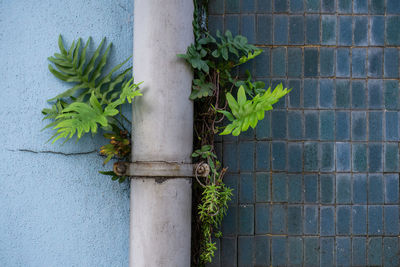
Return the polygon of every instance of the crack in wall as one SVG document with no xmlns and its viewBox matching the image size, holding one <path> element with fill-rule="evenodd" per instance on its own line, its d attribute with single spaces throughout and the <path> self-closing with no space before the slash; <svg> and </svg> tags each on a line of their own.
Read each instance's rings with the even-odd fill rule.
<svg viewBox="0 0 400 267">
<path fill-rule="evenodd" d="M 24 152 L 38 154 L 53 154 L 67 156 L 85 155 L 92 154 L 97 152 L 97 150 L 88 151 L 82 152 L 78 152 L 68 153 L 56 151 L 45 150 L 41 150 L 35 151 L 37 150 L 23 149 L 7 149 L 7 151 L 14 152 Z"/>
</svg>

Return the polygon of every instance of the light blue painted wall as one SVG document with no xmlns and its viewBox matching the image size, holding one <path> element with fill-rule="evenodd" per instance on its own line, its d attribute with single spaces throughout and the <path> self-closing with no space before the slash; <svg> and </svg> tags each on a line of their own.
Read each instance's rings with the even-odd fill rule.
<svg viewBox="0 0 400 267">
<path fill-rule="evenodd" d="M 51 135 L 51 131 L 39 132 L 45 123 L 41 122 L 42 116 L 40 111 L 46 104 L 45 100 L 64 90 L 68 87 L 52 76 L 47 69 L 48 62 L 46 58 L 57 51 L 57 36 L 61 32 L 69 45 L 74 38 L 92 36 L 97 46 L 104 35 L 115 44 L 110 56 L 112 64 L 122 61 L 132 53 L 133 0 L 63 0 L 59 1 L 45 0 L 0 0 L 0 143 L 0 266 L 12 267 L 17 266 L 128 266 L 129 242 L 129 187 L 127 183 L 121 185 L 97 173 L 102 160 L 96 152 L 82 155 L 74 155 L 74 153 L 93 151 L 102 140 L 84 139 L 77 144 L 71 143 L 63 146 L 44 144 Z M 72 155 L 27 152 L 21 150 L 44 151 L 57 151 Z"/>
</svg>

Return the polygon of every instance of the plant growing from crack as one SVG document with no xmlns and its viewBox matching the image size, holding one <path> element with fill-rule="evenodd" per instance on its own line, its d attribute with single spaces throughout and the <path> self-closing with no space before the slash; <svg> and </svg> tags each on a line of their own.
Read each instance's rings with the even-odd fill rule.
<svg viewBox="0 0 400 267">
<path fill-rule="evenodd" d="M 251 74 L 247 71 L 247 79 L 243 80 L 236 74 L 239 66 L 253 59 L 263 51 L 248 43 L 246 38 L 239 35 L 234 37 L 228 30 L 223 34 L 217 31 L 215 38 L 207 30 L 207 12 L 208 0 L 194 0 L 195 9 L 193 23 L 195 42 L 188 47 L 186 53 L 178 56 L 185 59 L 192 67 L 194 74 L 194 78 L 190 98 L 195 102 L 195 150 L 192 156 L 200 162 L 205 161 L 210 167 L 210 175 L 203 179 L 196 177 L 198 182 L 194 190 L 194 211 L 198 211 L 194 216 L 192 247 L 192 266 L 203 266 L 208 262 L 212 262 L 216 245 L 212 238 L 221 236 L 219 229 L 223 218 L 226 214 L 233 191 L 223 183 L 223 178 L 228 168 L 223 168 L 216 155 L 214 140 L 215 134 L 237 136 L 250 128 L 255 128 L 258 122 L 264 118 L 265 112 L 272 109 L 272 105 L 276 103 L 290 91 L 279 84 L 273 91 L 271 88 L 265 89 L 265 83 L 258 81 L 253 81 Z"/>
<path fill-rule="evenodd" d="M 105 37 L 89 59 L 87 50 L 91 42 L 91 38 L 84 44 L 80 38 L 72 43 L 68 51 L 64 46 L 61 34 L 57 42 L 61 53 L 57 53 L 47 59 L 54 65 L 49 64 L 49 70 L 54 76 L 63 81 L 74 84 L 71 88 L 48 100 L 52 107 L 41 110 L 45 120 L 52 121 L 43 129 L 52 128 L 55 132 L 48 141 L 54 142 L 60 139 L 64 139 L 64 143 L 74 137 L 78 140 L 84 135 L 89 133 L 93 135 L 97 134 L 100 127 L 104 132 L 104 137 L 111 141 L 100 148 L 100 153 L 106 157 L 104 165 L 113 158 L 122 161 L 129 161 L 131 148 L 130 133 L 125 125 L 132 123 L 121 113 L 121 106 L 127 102 L 131 103 L 134 98 L 142 95 L 138 87 L 141 83 L 135 84 L 130 75 L 132 68 L 127 68 L 118 74 L 116 74 L 130 58 L 115 67 L 108 73 L 104 73 L 104 68 L 107 63 L 108 56 L 112 43 L 109 44 L 103 54 L 101 51 L 105 41 Z M 112 180 L 124 181 L 126 177 L 117 175 L 112 171 L 99 173 L 112 176 Z"/>
</svg>

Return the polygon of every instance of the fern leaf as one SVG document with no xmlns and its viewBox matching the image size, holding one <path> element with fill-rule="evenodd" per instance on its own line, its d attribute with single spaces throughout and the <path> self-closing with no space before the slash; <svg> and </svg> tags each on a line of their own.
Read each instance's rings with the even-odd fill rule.
<svg viewBox="0 0 400 267">
<path fill-rule="evenodd" d="M 100 53 L 100 51 L 105 41 L 105 38 L 103 38 L 100 44 L 96 50 L 95 51 L 89 62 L 84 71 L 83 76 L 84 81 L 89 82 L 89 76 L 91 72 L 92 72 L 95 67 L 95 63 Z"/>
</svg>

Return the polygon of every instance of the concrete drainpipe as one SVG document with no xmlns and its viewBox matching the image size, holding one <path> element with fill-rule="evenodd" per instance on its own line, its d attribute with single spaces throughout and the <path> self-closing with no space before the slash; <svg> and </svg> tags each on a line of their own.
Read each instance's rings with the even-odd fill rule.
<svg viewBox="0 0 400 267">
<path fill-rule="evenodd" d="M 158 162 L 191 163 L 191 158 L 193 139 L 193 105 L 189 98 L 191 89 L 192 75 L 190 67 L 175 55 L 185 53 L 187 48 L 193 41 L 193 32 L 192 23 L 194 6 L 192 0 L 134 0 L 134 66 L 133 71 L 136 82 L 143 81 L 141 88 L 143 96 L 136 99 L 133 108 L 133 141 L 132 158 L 134 162 L 149 162 L 147 171 L 150 177 L 143 178 L 137 177 L 131 179 L 131 208 L 130 245 L 130 267 L 137 267 L 186 267 L 190 266 L 191 222 L 191 205 L 192 191 L 190 178 L 158 178 L 152 177 L 151 163 Z"/>
</svg>

